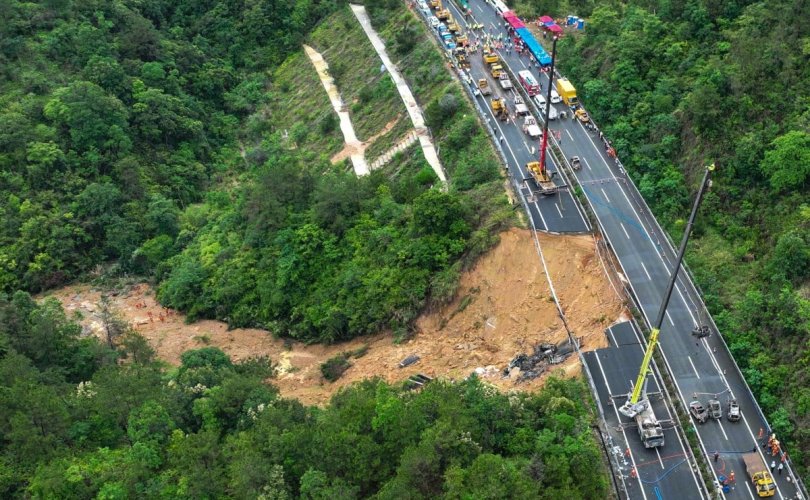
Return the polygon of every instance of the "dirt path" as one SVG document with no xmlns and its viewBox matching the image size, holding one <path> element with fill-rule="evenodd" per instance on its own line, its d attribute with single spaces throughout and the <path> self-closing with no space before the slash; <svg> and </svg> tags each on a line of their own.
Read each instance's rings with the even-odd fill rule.
<svg viewBox="0 0 810 500">
<path fill-rule="evenodd" d="M 357 137 L 353 127 L 349 113 L 331 76 L 328 71 L 328 65 L 319 52 L 309 46 L 304 45 L 305 52 L 313 64 L 328 95 L 333 107 L 339 118 L 340 126 L 346 145 L 346 150 L 352 162 L 356 176 L 369 175 L 369 168 L 364 155 L 364 147 Z"/>
<path fill-rule="evenodd" d="M 236 329 L 228 331 L 225 323 L 209 320 L 186 324 L 183 315 L 160 307 L 155 301 L 153 291 L 148 285 L 139 284 L 113 297 L 113 302 L 123 316 L 145 336 L 161 358 L 175 365 L 184 351 L 209 345 L 219 347 L 237 361 L 258 355 L 267 355 L 279 365 L 278 376 L 274 382 L 285 396 L 295 397 L 308 404 L 324 404 L 339 387 L 376 375 L 394 383 L 417 373 L 454 379 L 467 378 L 476 368 L 483 378 L 503 390 L 518 389 L 534 390 L 543 384 L 543 377 L 520 383 L 500 375 L 515 354 L 531 351 L 533 346 L 542 342 L 560 342 L 567 336 L 558 317 L 529 230 L 513 229 L 502 234 L 500 244 L 479 260 L 476 267 L 462 274 L 458 297 L 450 305 L 425 314 L 416 321 L 417 332 L 411 340 L 395 345 L 390 334 L 382 333 L 331 346 L 286 343 L 259 329 Z M 541 244 L 559 297 L 575 335 L 584 337 L 584 351 L 605 346 L 604 328 L 623 315 L 623 307 L 607 280 L 595 255 L 593 239 L 588 236 L 561 236 L 541 235 Z M 60 300 L 68 310 L 81 312 L 86 330 L 100 332 L 97 314 L 100 292 L 84 285 L 63 288 L 50 294 Z M 359 349 L 368 346 L 366 355 L 351 361 L 353 365 L 335 384 L 325 382 L 320 375 L 320 364 L 338 354 Z M 558 366 L 569 375 L 579 374 L 579 362 L 574 355 Z M 420 355 L 420 362 L 400 370 L 397 364 L 410 354 Z"/>
<path fill-rule="evenodd" d="M 350 6 L 353 12 L 392 78 L 404 102 L 418 136 L 425 158 L 443 184 L 447 185 L 447 180 L 436 150 L 428 131 L 422 112 L 407 83 L 396 66 L 388 57 L 384 43 L 372 26 L 364 6 L 351 4 Z"/>
</svg>

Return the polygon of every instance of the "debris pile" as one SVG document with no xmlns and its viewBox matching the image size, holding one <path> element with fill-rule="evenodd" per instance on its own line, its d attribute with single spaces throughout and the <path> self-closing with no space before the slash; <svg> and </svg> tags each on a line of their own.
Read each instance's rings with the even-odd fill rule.
<svg viewBox="0 0 810 500">
<path fill-rule="evenodd" d="M 570 341 L 566 340 L 558 344 L 542 343 L 535 346 L 533 354 L 520 353 L 513 358 L 503 372 L 503 376 L 515 379 L 519 382 L 533 379 L 544 373 L 548 366 L 561 363 L 575 350 L 575 346 Z M 576 340 L 578 346 L 582 346 L 582 337 Z"/>
</svg>

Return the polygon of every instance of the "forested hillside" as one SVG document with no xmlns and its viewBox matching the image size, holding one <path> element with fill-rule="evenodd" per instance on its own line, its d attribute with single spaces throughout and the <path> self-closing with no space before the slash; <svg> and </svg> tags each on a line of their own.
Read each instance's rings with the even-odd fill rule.
<svg viewBox="0 0 810 500">
<path fill-rule="evenodd" d="M 39 305 L 21 291 L 10 300 L 0 298 L 0 495 L 4 498 L 266 498 L 345 499 L 370 497 L 385 498 L 605 498 L 608 486 L 600 451 L 591 433 L 592 417 L 588 389 L 582 381 L 551 379 L 540 393 L 503 395 L 473 378 L 456 384 L 434 381 L 418 394 L 371 380 L 338 393 L 327 408 L 305 407 L 294 400 L 283 400 L 264 379 L 272 374 L 272 365 L 264 358 L 233 364 L 223 352 L 210 347 L 184 353 L 180 367 L 166 372 L 143 339 L 127 333 L 115 352 L 92 338 L 79 338 L 80 328 L 66 319 L 56 300 Z"/>
<path fill-rule="evenodd" d="M 689 210 L 688 204 L 703 165 L 713 161 L 718 165 L 714 183 L 699 216 L 694 244 L 686 258 L 704 292 L 707 303 L 777 435 L 786 442 L 794 462 L 804 465 L 803 475 L 807 476 L 810 457 L 810 376 L 807 367 L 810 354 L 810 152 L 810 23 L 810 3 L 785 0 L 755 3 L 742 1 L 656 1 L 644 3 L 530 1 L 522 3 L 523 12 L 564 14 L 562 7 L 589 19 L 583 33 L 564 38 L 559 45 L 561 70 L 575 82 L 585 103 L 613 144 L 655 213 L 677 239 Z"/>
<path fill-rule="evenodd" d="M 513 222 L 500 182 L 494 154 L 459 88 L 442 68 L 441 57 L 400 2 L 369 2 L 373 21 L 393 41 L 392 48 L 423 103 L 453 185 L 447 194 L 435 188 L 436 179 L 417 149 L 394 160 L 389 168 L 358 180 L 344 162 L 332 166 L 327 159 L 341 148 L 341 135 L 313 68 L 299 53 L 304 40 L 326 51 L 338 41 L 334 71 L 363 133 L 368 133 L 401 103 L 387 74 L 379 75 L 379 61 L 342 0 L 264 2 L 58 2 L 6 4 L 0 54 L 0 291 L 40 291 L 95 272 L 110 276 L 135 273 L 161 280 L 159 300 L 194 317 L 218 317 L 236 326 L 263 326 L 281 335 L 327 342 L 390 328 L 403 335 L 429 298 L 440 302 L 453 296 L 460 269 L 495 242 L 497 231 Z"/>
</svg>

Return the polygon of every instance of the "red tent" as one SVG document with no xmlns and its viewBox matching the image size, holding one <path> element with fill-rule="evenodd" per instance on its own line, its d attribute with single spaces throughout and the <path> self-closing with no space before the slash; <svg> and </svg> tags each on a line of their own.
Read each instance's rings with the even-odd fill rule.
<svg viewBox="0 0 810 500">
<path fill-rule="evenodd" d="M 549 16 L 543 16 L 538 19 L 538 20 L 540 24 L 544 24 L 550 22 L 554 22 L 554 20 Z"/>
<path fill-rule="evenodd" d="M 563 32 L 563 30 L 559 25 L 555 24 L 546 27 L 547 30 L 553 32 L 551 33 L 559 34 Z"/>
<path fill-rule="evenodd" d="M 513 13 L 510 11 L 505 13 L 503 17 L 509 23 L 512 28 L 517 29 L 525 27 L 524 23 Z"/>
</svg>

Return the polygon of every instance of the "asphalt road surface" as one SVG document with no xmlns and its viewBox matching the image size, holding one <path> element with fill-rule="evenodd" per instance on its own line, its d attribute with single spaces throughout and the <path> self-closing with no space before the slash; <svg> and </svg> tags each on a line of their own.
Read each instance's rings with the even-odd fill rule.
<svg viewBox="0 0 810 500">
<path fill-rule="evenodd" d="M 627 419 L 619 414 L 618 409 L 625 401 L 627 383 L 636 378 L 644 351 L 640 335 L 630 322 L 622 322 L 611 327 L 606 331 L 609 347 L 583 354 L 597 391 L 597 400 L 602 409 L 610 439 L 611 458 L 620 473 L 621 482 L 629 498 L 653 499 L 666 498 L 705 498 L 700 485 L 700 480 L 687 458 L 686 446 L 681 440 L 674 427 L 673 417 L 661 394 L 657 380 L 650 377 L 647 390 L 654 411 L 664 427 L 665 443 L 664 447 L 649 449 L 645 448 L 639 438 L 636 424 L 627 424 Z M 634 467 L 637 477 L 632 477 L 630 472 Z"/>
<path fill-rule="evenodd" d="M 738 485 L 724 496 L 728 498 L 755 498 L 755 493 L 746 479 L 741 454 L 757 447 L 768 464 L 771 460 L 770 452 L 758 446 L 757 439 L 760 429 L 767 433 L 768 427 L 753 397 L 687 274 L 681 269 L 675 292 L 669 304 L 659 340 L 659 345 L 669 372 L 674 378 L 678 396 L 685 407 L 695 398 L 705 403 L 712 396 L 724 403 L 730 396 L 738 399 L 743 417 L 739 422 L 713 421 L 695 426 L 703 452 L 708 458 L 717 450 L 720 454 L 725 472 L 735 471 Z M 549 128 L 560 132 L 560 146 L 566 158 L 576 155 L 582 159 L 582 168 L 574 174 L 600 224 L 603 233 L 619 262 L 630 289 L 649 325 L 659 309 L 676 252 L 620 164 L 607 156 L 598 132 L 588 131 L 581 123 L 569 119 L 552 121 Z M 562 191 L 558 197 L 539 197 L 531 208 L 537 229 L 562 232 L 579 224 L 587 225 L 571 192 Z M 504 137 L 502 144 L 511 158 L 509 171 L 516 178 L 528 178 L 523 164 L 533 157 L 525 135 L 515 124 L 502 125 L 487 110 L 487 116 Z M 469 22 L 483 24 L 489 34 L 505 33 L 504 22 L 485 0 L 471 0 L 472 17 Z M 785 474 L 776 475 L 778 499 L 794 498 L 798 491 L 789 460 Z M 513 72 L 532 67 L 528 57 L 501 51 L 500 56 Z M 472 54 L 472 77 L 477 81 L 485 72 L 480 54 Z M 697 339 L 690 334 L 697 324 L 709 324 L 713 333 L 707 338 Z M 655 498 L 700 498 L 700 493 L 694 489 L 690 494 L 676 493 Z M 464 17 L 452 2 L 445 2 L 459 24 L 466 24 Z M 545 90 L 550 83 L 547 76 L 533 68 L 533 72 Z M 629 379 L 625 387 L 611 387 L 614 394 L 630 391 Z M 482 108 L 489 110 L 489 105 L 478 98 Z M 557 104 L 558 112 L 565 109 Z M 563 172 L 558 178 L 566 179 Z"/>
</svg>

